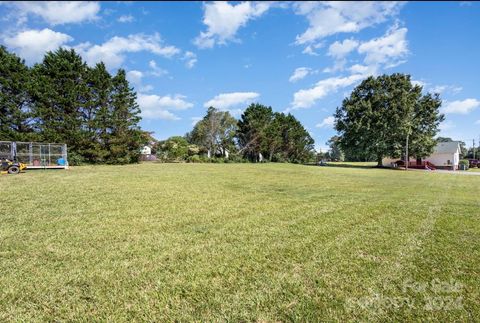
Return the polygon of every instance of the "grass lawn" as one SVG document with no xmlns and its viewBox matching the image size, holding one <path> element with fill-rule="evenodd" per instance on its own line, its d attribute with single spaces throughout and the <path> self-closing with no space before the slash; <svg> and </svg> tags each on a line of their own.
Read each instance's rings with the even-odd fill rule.
<svg viewBox="0 0 480 323">
<path fill-rule="evenodd" d="M 1 176 L 0 253 L 0 321 L 125 321 L 129 320 L 172 321 L 406 321 L 480 321 L 480 177 L 348 167 L 321 167 L 278 164 L 143 164 L 126 166 L 76 167 L 67 171 L 32 171 L 16 176 Z"/>
<path fill-rule="evenodd" d="M 469 168 L 468 171 L 473 172 L 480 172 L 480 168 Z"/>
</svg>

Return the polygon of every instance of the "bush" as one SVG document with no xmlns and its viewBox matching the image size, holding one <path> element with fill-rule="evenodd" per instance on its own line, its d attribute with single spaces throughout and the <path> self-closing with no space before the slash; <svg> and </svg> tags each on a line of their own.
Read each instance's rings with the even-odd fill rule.
<svg viewBox="0 0 480 323">
<path fill-rule="evenodd" d="M 83 165 L 85 161 L 83 157 L 81 155 L 74 152 L 70 152 L 68 155 L 67 159 L 70 166 L 78 166 Z"/>
<path fill-rule="evenodd" d="M 469 161 L 467 160 L 460 160 L 459 163 L 459 168 L 462 170 L 468 170 L 469 166 Z"/>
<path fill-rule="evenodd" d="M 202 162 L 200 156 L 198 155 L 192 155 L 187 158 L 187 162 L 192 163 L 198 163 Z"/>
</svg>

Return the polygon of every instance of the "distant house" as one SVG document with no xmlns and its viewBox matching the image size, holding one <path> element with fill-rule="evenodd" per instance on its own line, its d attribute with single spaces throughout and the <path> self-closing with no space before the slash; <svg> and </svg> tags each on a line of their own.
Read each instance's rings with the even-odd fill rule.
<svg viewBox="0 0 480 323">
<path fill-rule="evenodd" d="M 441 142 L 437 144 L 435 148 L 433 153 L 429 156 L 424 158 L 418 158 L 416 159 L 411 157 L 409 163 L 409 167 L 419 167 L 423 168 L 425 166 L 425 162 L 428 162 L 432 164 L 437 168 L 455 170 L 457 170 L 459 163 L 461 150 L 460 146 L 460 142 L 456 141 L 450 142 Z M 384 158 L 382 161 L 383 166 L 387 167 L 391 167 L 397 161 L 401 158 L 392 159 L 394 158 Z"/>
<path fill-rule="evenodd" d="M 155 155 L 152 155 L 152 148 L 148 146 L 144 146 L 141 150 L 141 153 L 140 160 L 145 161 L 154 161 L 157 159 Z"/>
<path fill-rule="evenodd" d="M 141 154 L 144 155 L 151 155 L 151 147 L 148 146 L 144 146 L 142 149 Z"/>
</svg>

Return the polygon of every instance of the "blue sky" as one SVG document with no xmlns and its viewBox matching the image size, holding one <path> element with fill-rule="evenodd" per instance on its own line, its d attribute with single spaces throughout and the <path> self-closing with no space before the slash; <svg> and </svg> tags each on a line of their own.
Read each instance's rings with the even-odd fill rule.
<svg viewBox="0 0 480 323">
<path fill-rule="evenodd" d="M 443 101 L 442 111 L 446 114 L 446 120 L 442 125 L 441 135 L 466 141 L 469 147 L 472 139 L 480 140 L 480 3 L 470 2 L 400 2 L 353 3 L 229 2 L 70 2 L 16 3 L 0 2 L 0 42 L 26 60 L 29 65 L 39 62 L 46 51 L 62 46 L 76 49 L 90 65 L 103 60 L 113 74 L 118 68 L 124 68 L 137 92 L 143 118 L 141 125 L 146 130 L 154 131 L 158 139 L 185 133 L 191 129 L 194 122 L 203 116 L 209 105 L 232 112 L 237 118 L 249 103 L 256 102 L 272 106 L 274 110 L 291 112 L 305 125 L 315 140 L 317 148 L 324 148 L 326 140 L 334 134 L 332 113 L 354 86 L 370 75 L 399 72 L 412 74 L 413 81 L 423 85 L 425 91 L 439 92 Z"/>
</svg>

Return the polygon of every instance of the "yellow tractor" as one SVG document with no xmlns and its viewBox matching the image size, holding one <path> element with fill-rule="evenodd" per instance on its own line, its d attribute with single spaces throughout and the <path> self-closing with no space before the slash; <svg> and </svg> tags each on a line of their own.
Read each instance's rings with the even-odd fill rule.
<svg viewBox="0 0 480 323">
<path fill-rule="evenodd" d="M 26 169 L 26 165 L 24 163 L 16 162 L 11 161 L 7 159 L 3 159 L 5 160 L 1 160 L 1 166 L 0 171 L 1 169 L 1 174 L 18 174 L 25 169 Z"/>
</svg>

